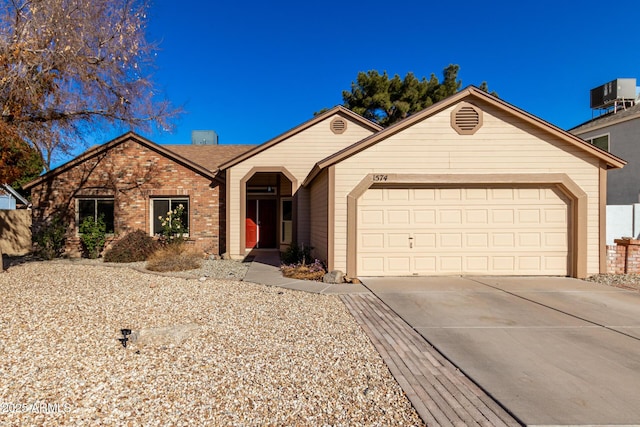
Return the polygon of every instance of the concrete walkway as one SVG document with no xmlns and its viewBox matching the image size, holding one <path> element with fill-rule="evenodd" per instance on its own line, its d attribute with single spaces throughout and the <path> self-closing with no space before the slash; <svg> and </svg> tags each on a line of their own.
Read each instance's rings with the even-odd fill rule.
<svg viewBox="0 0 640 427">
<path fill-rule="evenodd" d="M 316 282 L 283 278 L 279 269 L 279 258 L 277 252 L 253 251 L 252 261 L 244 280 L 250 282 L 321 294 L 337 294 L 366 333 L 418 413 L 428 426 L 517 426 L 522 425 L 481 389 L 457 369 L 418 333 L 365 287 L 360 284 L 342 284 L 332 285 Z"/>
<path fill-rule="evenodd" d="M 334 294 L 369 293 L 369 290 L 361 284 L 328 284 L 320 282 L 294 279 L 283 277 L 280 271 L 280 260 L 278 251 L 264 250 L 254 250 L 248 255 L 248 260 L 251 260 L 251 264 L 244 278 L 244 281 L 280 287 L 289 289 L 321 294 Z"/>
</svg>

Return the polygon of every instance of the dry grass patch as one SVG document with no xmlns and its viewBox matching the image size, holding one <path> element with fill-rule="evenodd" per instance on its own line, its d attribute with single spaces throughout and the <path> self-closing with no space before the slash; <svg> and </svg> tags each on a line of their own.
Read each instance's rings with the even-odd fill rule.
<svg viewBox="0 0 640 427">
<path fill-rule="evenodd" d="M 165 246 L 152 254 L 147 260 L 146 269 L 153 271 L 163 272 L 176 271 L 183 271 L 197 269 L 202 266 L 203 254 L 194 248 L 189 247 L 183 243 L 173 243 Z"/>
<path fill-rule="evenodd" d="M 316 259 L 313 263 L 309 264 L 304 263 L 287 265 L 281 265 L 281 270 L 284 277 L 286 277 L 303 280 L 309 280 L 322 281 L 323 277 L 326 273 L 326 271 L 321 261 Z"/>
</svg>

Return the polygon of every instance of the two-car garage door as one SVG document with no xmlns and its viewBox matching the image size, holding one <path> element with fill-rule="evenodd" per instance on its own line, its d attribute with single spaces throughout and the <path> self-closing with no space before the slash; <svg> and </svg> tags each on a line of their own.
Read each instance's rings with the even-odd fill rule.
<svg viewBox="0 0 640 427">
<path fill-rule="evenodd" d="M 567 275 L 569 255 L 569 203 L 567 197 L 553 187 L 490 187 L 442 188 L 371 188 L 358 200 L 357 233 L 357 262 L 358 276 L 476 274 L 505 275 Z"/>
</svg>

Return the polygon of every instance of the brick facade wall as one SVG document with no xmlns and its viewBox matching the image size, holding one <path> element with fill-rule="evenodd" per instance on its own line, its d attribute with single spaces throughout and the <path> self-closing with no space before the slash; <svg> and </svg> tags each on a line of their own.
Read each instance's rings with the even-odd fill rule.
<svg viewBox="0 0 640 427">
<path fill-rule="evenodd" d="M 616 245 L 607 245 L 607 273 L 612 274 L 625 274 L 627 273 L 640 274 L 640 240 L 630 239 L 616 239 L 615 241 Z"/>
<path fill-rule="evenodd" d="M 76 199 L 80 197 L 95 197 L 106 196 L 114 198 L 114 219 L 115 239 L 138 228 L 150 234 L 152 221 L 150 217 L 151 199 L 157 196 L 189 197 L 189 239 L 200 249 L 210 254 L 220 254 L 225 250 L 224 213 L 224 185 L 201 175 L 192 170 L 133 140 L 125 141 L 75 166 L 56 175 L 31 189 L 33 208 L 34 228 L 59 213 L 68 225 L 68 252 L 76 255 L 79 247 L 76 220 Z"/>
</svg>

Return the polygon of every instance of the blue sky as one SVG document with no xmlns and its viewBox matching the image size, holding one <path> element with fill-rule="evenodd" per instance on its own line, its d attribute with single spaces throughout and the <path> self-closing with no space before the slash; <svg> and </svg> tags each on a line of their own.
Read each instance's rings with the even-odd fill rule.
<svg viewBox="0 0 640 427">
<path fill-rule="evenodd" d="M 578 2 L 538 0 L 533 2 L 483 2 L 460 0 L 456 2 L 388 1 L 347 2 L 330 0 L 322 2 L 271 1 L 267 2 L 231 2 L 155 0 L 150 9 L 148 36 L 162 47 L 156 59 L 155 82 L 168 98 L 185 109 L 173 134 L 147 134 L 153 141 L 165 144 L 190 143 L 191 130 L 211 129 L 216 131 L 224 144 L 262 143 L 313 117 L 315 111 L 340 104 L 342 90 L 348 90 L 359 71 L 376 70 L 404 76 L 409 70 L 420 77 L 434 73 L 441 79 L 443 69 L 450 64 L 458 64 L 463 87 L 484 81 L 506 101 L 566 130 L 591 118 L 588 90 L 617 78 L 640 77 L 640 38 L 636 23 L 640 10 L 637 1 L 606 2 L 587 0 Z"/>
</svg>

